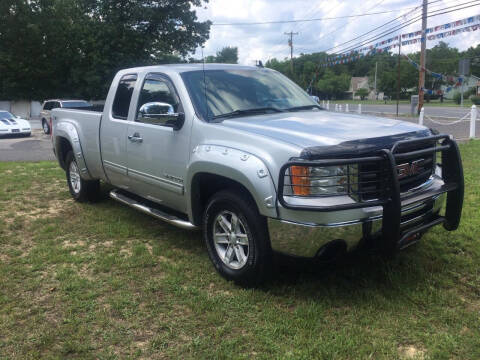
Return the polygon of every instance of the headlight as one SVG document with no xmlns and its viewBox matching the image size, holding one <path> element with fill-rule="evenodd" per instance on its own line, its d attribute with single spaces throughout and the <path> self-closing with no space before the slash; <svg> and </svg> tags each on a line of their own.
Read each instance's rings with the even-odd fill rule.
<svg viewBox="0 0 480 360">
<path fill-rule="evenodd" d="M 357 165 L 346 165 L 342 166 L 313 167 L 305 166 L 290 166 L 290 175 L 293 195 L 302 196 L 325 196 L 346 195 L 357 191 L 356 187 Z"/>
</svg>

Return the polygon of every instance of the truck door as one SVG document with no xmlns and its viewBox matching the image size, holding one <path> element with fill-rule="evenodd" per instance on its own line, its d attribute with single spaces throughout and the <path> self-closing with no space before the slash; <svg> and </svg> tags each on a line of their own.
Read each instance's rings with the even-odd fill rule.
<svg viewBox="0 0 480 360">
<path fill-rule="evenodd" d="M 184 179 L 189 153 L 188 149 L 190 129 L 186 122 L 181 129 L 175 130 L 167 125 L 167 115 L 163 121 L 161 116 L 156 119 L 145 113 L 174 114 L 183 113 L 182 104 L 173 84 L 165 74 L 151 73 L 146 75 L 140 90 L 136 107 L 135 120 L 129 123 L 127 132 L 128 172 L 131 186 L 135 193 L 153 201 L 157 202 L 180 211 L 185 211 L 184 192 Z"/>
<path fill-rule="evenodd" d="M 114 98 L 111 103 L 111 111 L 105 107 L 104 116 L 101 123 L 100 135 L 101 143 L 101 153 L 105 172 L 110 182 L 114 185 L 129 190 L 129 179 L 127 175 L 127 134 L 129 110 L 133 92 L 137 79 L 136 73 L 122 76 L 118 83 L 118 86 Z"/>
</svg>

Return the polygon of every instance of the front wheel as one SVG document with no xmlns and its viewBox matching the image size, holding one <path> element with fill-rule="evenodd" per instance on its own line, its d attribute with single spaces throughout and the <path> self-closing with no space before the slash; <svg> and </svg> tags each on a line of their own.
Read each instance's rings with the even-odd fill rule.
<svg viewBox="0 0 480 360">
<path fill-rule="evenodd" d="M 271 267 L 272 252 L 269 239 L 266 218 L 259 213 L 255 203 L 250 198 L 249 194 L 243 191 L 225 190 L 217 193 L 210 200 L 205 211 L 203 221 L 204 237 L 210 258 L 218 272 L 224 277 L 245 286 L 253 286 L 261 283 L 268 277 Z"/>
<path fill-rule="evenodd" d="M 70 151 L 66 156 L 66 175 L 70 193 L 75 200 L 82 202 L 89 200 L 96 200 L 98 196 L 99 192 L 100 186 L 99 180 L 92 180 L 88 181 L 81 178 L 79 168 L 72 151 Z"/>
</svg>

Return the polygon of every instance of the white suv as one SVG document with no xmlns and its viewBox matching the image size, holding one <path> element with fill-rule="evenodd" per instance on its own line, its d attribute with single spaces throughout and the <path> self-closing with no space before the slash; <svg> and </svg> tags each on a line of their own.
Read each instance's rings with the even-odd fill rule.
<svg viewBox="0 0 480 360">
<path fill-rule="evenodd" d="M 45 134 L 49 134 L 51 130 L 51 110 L 55 108 L 81 108 L 93 106 L 90 103 L 84 100 L 61 100 L 57 99 L 55 100 L 46 100 L 43 104 L 41 113 L 41 117 L 42 127 Z"/>
</svg>

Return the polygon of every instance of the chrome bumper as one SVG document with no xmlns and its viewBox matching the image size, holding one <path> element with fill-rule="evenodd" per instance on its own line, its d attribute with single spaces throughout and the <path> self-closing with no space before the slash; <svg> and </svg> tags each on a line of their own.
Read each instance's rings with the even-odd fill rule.
<svg viewBox="0 0 480 360">
<path fill-rule="evenodd" d="M 268 224 L 272 250 L 286 254 L 303 257 L 315 257 L 321 249 L 333 242 L 341 240 L 345 245 L 347 251 L 353 250 L 361 241 L 381 232 L 382 226 L 382 214 L 366 219 L 341 223 L 337 223 L 333 225 L 323 225 L 308 223 L 307 224 L 283 220 L 268 218 Z M 411 203 L 402 207 L 402 211 L 401 230 L 407 230 L 420 224 L 430 218 L 439 213 L 445 201 L 446 193 L 419 202 Z"/>
</svg>

